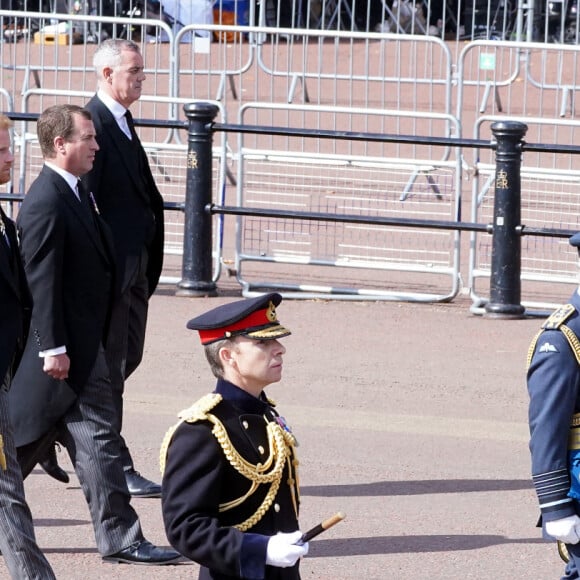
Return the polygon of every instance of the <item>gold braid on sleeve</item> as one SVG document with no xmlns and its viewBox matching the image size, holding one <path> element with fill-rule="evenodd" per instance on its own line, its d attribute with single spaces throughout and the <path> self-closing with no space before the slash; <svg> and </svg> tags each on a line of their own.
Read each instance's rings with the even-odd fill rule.
<svg viewBox="0 0 580 580">
<path fill-rule="evenodd" d="M 293 439 L 286 437 L 286 433 L 277 423 L 266 421 L 266 428 L 270 453 L 265 462 L 254 464 L 244 459 L 234 447 L 223 424 L 215 415 L 207 414 L 206 418 L 213 424 L 212 432 L 222 449 L 229 463 L 238 473 L 251 482 L 250 488 L 243 496 L 219 506 L 220 513 L 239 506 L 258 489 L 260 485 L 270 484 L 269 489 L 263 501 L 254 514 L 244 521 L 234 526 L 241 531 L 246 531 L 258 523 L 273 503 L 280 486 L 285 465 L 287 462 L 290 469 L 290 479 L 288 483 L 293 489 L 295 481 L 292 477 L 292 464 L 296 470 L 297 461 L 293 459 L 294 453 Z M 297 500 L 293 497 L 294 508 L 297 512 Z"/>
</svg>

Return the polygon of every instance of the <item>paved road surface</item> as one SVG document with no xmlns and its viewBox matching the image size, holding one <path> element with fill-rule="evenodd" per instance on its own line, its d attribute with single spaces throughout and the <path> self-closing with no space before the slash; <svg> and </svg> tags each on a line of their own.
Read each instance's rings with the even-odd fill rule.
<svg viewBox="0 0 580 580">
<path fill-rule="evenodd" d="M 310 553 L 302 565 L 303 579 L 329 580 L 436 579 L 558 579 L 562 566 L 552 544 L 542 542 L 536 528 L 537 506 L 530 482 L 524 375 L 527 345 L 540 324 L 538 318 L 513 321 L 483 319 L 469 313 L 469 299 L 460 296 L 453 304 L 435 305 L 393 303 L 285 300 L 279 308 L 279 317 L 294 333 L 288 339 L 283 382 L 268 387 L 300 441 L 303 529 L 342 509 L 348 518 L 312 543 Z M 162 287 L 152 299 L 145 360 L 126 388 L 126 435 L 140 470 L 149 477 L 158 478 L 158 450 L 166 429 L 174 423 L 177 413 L 214 386 L 196 335 L 185 329 L 185 322 L 202 311 L 234 298 L 240 291 L 232 284 L 220 285 L 220 298 L 175 298 L 172 287 Z M 103 564 L 95 548 L 87 507 L 65 453 L 60 453 L 61 461 L 71 473 L 71 485 L 62 485 L 37 470 L 26 481 L 27 496 L 33 512 L 38 538 L 60 580 L 196 578 L 196 564 L 164 568 Z M 147 538 L 166 546 L 158 499 L 134 500 Z M 0 577 L 8 577 L 0 558 Z"/>
</svg>

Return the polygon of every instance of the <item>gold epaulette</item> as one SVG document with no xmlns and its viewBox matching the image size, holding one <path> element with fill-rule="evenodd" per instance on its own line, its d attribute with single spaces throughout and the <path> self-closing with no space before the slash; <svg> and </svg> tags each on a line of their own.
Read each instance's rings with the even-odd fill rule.
<svg viewBox="0 0 580 580">
<path fill-rule="evenodd" d="M 557 329 L 575 312 L 575 307 L 571 304 L 565 304 L 552 313 L 546 320 L 542 325 L 542 329 L 552 330 Z"/>
<path fill-rule="evenodd" d="M 163 476 L 165 468 L 167 453 L 168 448 L 171 442 L 173 435 L 181 423 L 185 422 L 189 423 L 193 423 L 207 419 L 207 413 L 221 402 L 222 396 L 215 393 L 210 393 L 201 398 L 188 408 L 183 410 L 178 414 L 179 420 L 176 424 L 169 428 L 165 435 L 161 445 L 159 460 L 160 471 Z"/>
<path fill-rule="evenodd" d="M 190 407 L 181 411 L 178 416 L 181 420 L 190 423 L 195 423 L 195 422 L 207 419 L 207 413 L 221 402 L 222 396 L 216 393 L 211 393 L 204 396 L 197 401 Z"/>
<path fill-rule="evenodd" d="M 575 334 L 564 323 L 576 310 L 572 304 L 565 304 L 556 310 L 545 320 L 540 329 L 532 340 L 528 350 L 527 361 L 527 369 L 530 366 L 537 343 L 544 330 L 561 330 L 568 341 L 574 353 L 579 364 L 580 364 L 580 344 Z"/>
</svg>

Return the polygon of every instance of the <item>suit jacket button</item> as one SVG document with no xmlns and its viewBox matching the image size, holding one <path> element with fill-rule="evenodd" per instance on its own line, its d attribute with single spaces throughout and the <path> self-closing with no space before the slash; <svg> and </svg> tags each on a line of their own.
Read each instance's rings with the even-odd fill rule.
<svg viewBox="0 0 580 580">
<path fill-rule="evenodd" d="M 276 503 L 274 505 L 274 509 L 277 514 L 280 510 L 280 505 Z"/>
</svg>

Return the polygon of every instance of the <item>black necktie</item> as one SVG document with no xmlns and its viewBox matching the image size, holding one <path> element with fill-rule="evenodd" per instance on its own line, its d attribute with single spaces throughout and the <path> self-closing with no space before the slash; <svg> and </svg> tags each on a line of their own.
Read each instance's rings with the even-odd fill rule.
<svg viewBox="0 0 580 580">
<path fill-rule="evenodd" d="M 84 210 L 90 218 L 92 222 L 96 225 L 94 213 L 93 209 L 92 204 L 87 193 L 84 188 L 82 183 L 80 179 L 77 182 L 76 190 L 78 194 L 80 202 Z"/>
<path fill-rule="evenodd" d="M 132 115 L 128 108 L 125 113 L 126 120 L 132 136 L 131 142 L 136 155 L 136 159 L 139 171 L 137 177 L 141 180 L 143 192 L 148 198 L 150 189 L 148 180 L 151 173 L 148 165 L 148 161 L 146 153 L 136 133 Z M 147 246 L 152 242 L 155 232 L 155 214 L 150 209 L 150 224 L 148 229 L 147 240 L 146 242 Z"/>
<path fill-rule="evenodd" d="M 131 134 L 132 140 L 135 141 L 136 137 L 135 127 L 132 115 L 130 111 L 126 109 L 125 116 L 127 124 L 127 125 Z"/>
<path fill-rule="evenodd" d="M 128 109 L 125 114 L 128 126 L 132 136 L 131 143 L 136 153 L 136 158 L 139 168 L 139 174 L 142 178 L 145 174 L 145 168 L 147 163 L 146 154 L 136 133 L 133 118 L 131 113 Z"/>
</svg>

